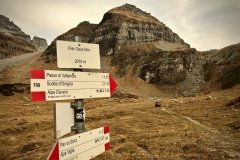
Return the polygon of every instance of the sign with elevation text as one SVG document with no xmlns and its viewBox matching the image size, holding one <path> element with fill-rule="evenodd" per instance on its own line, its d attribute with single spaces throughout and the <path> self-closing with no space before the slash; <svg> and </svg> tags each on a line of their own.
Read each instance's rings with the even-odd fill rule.
<svg viewBox="0 0 240 160">
<path fill-rule="evenodd" d="M 109 126 L 104 126 L 106 127 L 103 127 L 86 132 L 69 137 L 61 139 L 58 140 L 55 144 L 48 158 L 48 160 L 88 160 L 110 149 L 110 143 Z"/>
<path fill-rule="evenodd" d="M 99 69 L 101 68 L 100 63 L 100 59 L 99 46 L 98 44 L 94 44 L 75 42 L 63 41 L 57 40 L 57 64 L 59 68 L 80 68 L 95 69 Z"/>
<path fill-rule="evenodd" d="M 113 93 L 117 86 L 116 82 L 113 79 L 109 73 L 102 73 L 82 72 L 66 71 L 44 70 L 31 70 L 30 76 L 31 80 L 31 97 L 32 101 L 48 101 L 55 100 L 74 99 L 91 98 L 110 97 Z"/>
</svg>

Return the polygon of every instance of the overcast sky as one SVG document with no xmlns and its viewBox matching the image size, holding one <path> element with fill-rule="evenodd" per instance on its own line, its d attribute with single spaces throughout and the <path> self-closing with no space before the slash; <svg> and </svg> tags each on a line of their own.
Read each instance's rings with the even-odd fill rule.
<svg viewBox="0 0 240 160">
<path fill-rule="evenodd" d="M 47 39 L 48 44 L 59 35 L 78 25 L 81 21 L 88 21 L 91 23 L 99 23 L 103 16 L 103 14 L 112 8 L 128 3 L 132 4 L 145 11 L 150 13 L 155 17 L 165 24 L 181 37 L 186 42 L 198 50 L 220 49 L 226 46 L 240 42 L 240 0 L 127 0 L 129 1 L 123 0 L 0 0 L 0 14 L 7 16 L 26 33 L 32 37 L 35 35 Z"/>
</svg>

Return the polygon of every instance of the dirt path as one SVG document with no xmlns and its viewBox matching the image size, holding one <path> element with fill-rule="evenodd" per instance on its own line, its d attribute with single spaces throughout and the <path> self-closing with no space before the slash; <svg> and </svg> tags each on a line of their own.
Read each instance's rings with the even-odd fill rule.
<svg viewBox="0 0 240 160">
<path fill-rule="evenodd" d="M 226 154 L 231 156 L 232 157 L 240 157 L 240 152 L 234 150 L 231 148 L 237 148 L 240 143 L 236 143 L 236 141 L 234 138 L 233 140 L 231 136 L 228 136 L 222 133 L 216 129 L 215 128 L 211 128 L 189 117 L 181 115 L 181 114 L 170 112 L 172 111 L 165 110 L 167 109 L 163 107 L 162 110 L 164 112 L 168 113 L 168 114 L 177 118 L 181 119 L 181 121 L 186 121 L 186 120 L 195 125 L 200 127 L 204 130 L 208 131 L 209 134 L 205 136 L 210 140 L 211 140 L 216 143 L 221 144 L 222 147 L 223 145 L 225 149 L 224 151 Z M 239 139 L 238 141 L 240 142 Z"/>
<path fill-rule="evenodd" d="M 6 59 L 0 60 L 0 71 L 1 73 L 6 66 L 11 67 L 15 67 L 23 64 L 27 62 L 32 60 L 35 57 L 40 54 L 42 53 L 40 52 L 36 52 L 32 53 L 26 54 L 19 56 L 17 56 Z"/>
<path fill-rule="evenodd" d="M 41 54 L 41 52 L 36 52 L 34 53 L 26 54 L 19 56 L 6 59 L 0 61 L 0 80 L 1 80 L 0 84 L 6 84 L 23 83 L 28 84 L 29 82 L 29 77 L 30 69 L 32 68 L 33 62 L 34 64 Z"/>
</svg>

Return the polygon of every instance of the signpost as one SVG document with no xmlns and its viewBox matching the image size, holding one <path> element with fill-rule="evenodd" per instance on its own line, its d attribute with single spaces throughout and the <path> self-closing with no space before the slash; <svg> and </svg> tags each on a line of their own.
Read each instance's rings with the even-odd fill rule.
<svg viewBox="0 0 240 160">
<path fill-rule="evenodd" d="M 90 98 L 111 97 L 117 86 L 116 83 L 109 73 L 99 73 L 85 72 L 69 71 L 47 70 L 31 70 L 30 76 L 31 80 L 31 98 L 33 102 L 42 101 L 65 100 L 75 99 L 75 102 L 56 103 L 54 115 L 55 123 L 55 138 L 59 138 L 75 130 L 76 135 L 57 140 L 47 160 L 88 160 L 110 149 L 110 143 L 109 126 L 103 127 L 86 132 L 84 124 L 85 118 L 85 112 L 83 106 L 83 98 Z M 100 69 L 100 61 L 99 46 L 96 44 L 92 44 L 76 42 L 61 41 L 57 40 L 57 63 L 59 68 L 71 68 L 80 69 L 84 68 L 91 69 Z"/>
<path fill-rule="evenodd" d="M 79 134 L 74 135 L 70 137 L 59 139 L 55 144 L 47 160 L 88 160 L 110 149 L 110 141 L 109 130 L 109 126 L 105 126 L 103 127 Z"/>
<path fill-rule="evenodd" d="M 100 69 L 100 59 L 99 46 L 98 44 L 94 44 L 75 42 L 63 41 L 57 40 L 57 63 L 59 68 L 79 68 Z"/>
<path fill-rule="evenodd" d="M 31 70 L 31 95 L 32 101 L 44 101 L 61 100 L 72 99 L 91 98 L 110 97 L 113 93 L 116 88 L 116 83 L 113 79 L 109 73 L 99 73 L 83 72 L 65 71 L 43 70 Z"/>
</svg>

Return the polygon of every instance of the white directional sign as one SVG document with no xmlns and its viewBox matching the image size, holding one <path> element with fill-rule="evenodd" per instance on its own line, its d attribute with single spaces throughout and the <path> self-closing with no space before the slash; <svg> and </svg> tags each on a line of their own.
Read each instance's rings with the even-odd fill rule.
<svg viewBox="0 0 240 160">
<path fill-rule="evenodd" d="M 75 42 L 63 41 L 57 40 L 56 45 L 57 43 L 57 63 L 59 68 L 82 68 L 95 69 L 99 69 L 101 68 L 100 63 L 100 59 L 99 46 L 98 44 L 94 44 Z"/>
<path fill-rule="evenodd" d="M 74 99 L 91 98 L 110 97 L 113 93 L 117 86 L 116 82 L 113 79 L 108 73 L 99 73 L 83 72 L 65 71 L 43 70 L 31 70 L 31 95 L 32 101 L 48 101 L 55 100 Z"/>
<path fill-rule="evenodd" d="M 96 129 L 69 137 L 63 139 L 59 139 L 55 144 L 48 158 L 48 160 L 88 160 L 110 149 L 110 141 L 109 128 L 110 127 L 107 126 Z"/>
</svg>

